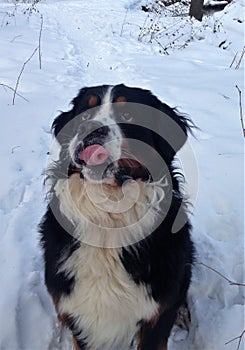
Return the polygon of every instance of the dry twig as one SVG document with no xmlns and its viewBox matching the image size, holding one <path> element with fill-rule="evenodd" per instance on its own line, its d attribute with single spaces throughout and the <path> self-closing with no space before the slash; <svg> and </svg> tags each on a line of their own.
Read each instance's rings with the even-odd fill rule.
<svg viewBox="0 0 245 350">
<path fill-rule="evenodd" d="M 244 47 L 239 60 L 235 68 L 236 70 L 239 69 L 244 55 L 245 53 L 245 47 Z"/>
<path fill-rule="evenodd" d="M 241 53 L 240 57 L 237 64 L 236 63 L 235 69 L 237 70 L 239 69 L 245 53 L 245 47 L 243 47 L 243 49 Z M 233 65 L 237 59 L 238 53 L 237 51 L 229 67 L 230 68 L 232 68 Z"/>
<path fill-rule="evenodd" d="M 15 99 L 17 92 L 21 76 L 25 68 L 26 64 L 30 61 L 37 51 L 39 47 L 36 47 L 32 54 L 31 55 L 24 63 L 18 76 L 14 90 L 14 93 L 12 102 L 13 106 L 15 103 Z"/>
<path fill-rule="evenodd" d="M 245 284 L 243 283 L 236 282 L 231 280 L 225 276 L 215 269 L 201 262 L 196 263 L 205 267 L 214 272 L 224 279 L 231 285 L 233 285 L 245 287 Z M 245 330 L 243 330 L 241 334 L 238 336 L 232 339 L 225 343 L 225 345 L 226 345 L 234 341 L 239 339 L 237 349 L 235 350 L 239 350 L 243 337 L 245 333 Z"/>
<path fill-rule="evenodd" d="M 234 341 L 239 339 L 237 349 L 235 350 L 239 350 L 243 337 L 245 333 L 245 330 L 243 330 L 241 334 L 238 336 L 225 343 L 225 345 L 226 345 Z"/>
<path fill-rule="evenodd" d="M 205 267 L 214 272 L 224 279 L 231 285 L 235 285 L 245 287 L 245 283 L 241 283 L 233 281 L 228 278 L 215 269 L 209 266 L 204 263 L 200 262 L 198 262 L 196 263 Z"/>
<path fill-rule="evenodd" d="M 238 86 L 236 84 L 236 89 L 238 90 L 239 98 L 239 104 L 240 116 L 241 126 L 242 124 L 243 135 L 245 138 L 245 128 L 243 118 L 242 102 L 242 93 Z"/>
<path fill-rule="evenodd" d="M 125 14 L 123 22 L 121 28 L 120 36 L 122 37 L 124 29 L 125 23 L 126 25 L 126 20 L 128 12 L 128 9 L 127 9 Z"/>
<path fill-rule="evenodd" d="M 15 89 L 5 84 L 1 83 L 0 82 L 0 86 L 5 87 L 3 88 L 7 88 L 13 91 L 17 94 L 16 95 L 20 97 L 26 101 L 27 102 L 29 102 L 29 100 L 25 98 L 25 97 L 20 94 L 16 92 L 15 91 Z"/>
<path fill-rule="evenodd" d="M 18 35 L 14 37 L 10 42 L 12 43 L 17 39 L 21 37 L 22 37 L 22 35 Z"/>
<path fill-rule="evenodd" d="M 43 25 L 43 17 L 41 14 L 41 25 L 39 33 L 39 43 L 38 47 L 39 51 L 39 66 L 40 70 L 42 68 L 41 57 L 41 40 Z"/>
<path fill-rule="evenodd" d="M 237 51 L 229 67 L 229 68 L 233 68 L 232 67 L 237 57 L 238 53 Z"/>
<path fill-rule="evenodd" d="M 34 50 L 30 56 L 23 64 L 17 79 L 16 84 L 14 89 L 14 93 L 12 102 L 13 106 L 15 103 L 15 99 L 17 92 L 21 76 L 27 64 L 33 57 L 38 50 L 39 52 L 39 66 L 41 70 L 41 39 L 43 24 L 43 16 L 41 16 L 41 25 L 39 33 L 39 41 L 38 45 Z"/>
</svg>

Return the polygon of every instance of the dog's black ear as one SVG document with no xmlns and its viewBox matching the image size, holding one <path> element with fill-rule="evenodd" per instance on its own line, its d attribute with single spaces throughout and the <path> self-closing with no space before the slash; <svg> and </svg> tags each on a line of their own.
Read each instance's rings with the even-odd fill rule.
<svg viewBox="0 0 245 350">
<path fill-rule="evenodd" d="M 74 115 L 73 110 L 74 106 L 70 111 L 66 112 L 62 112 L 59 116 L 56 117 L 52 125 L 52 129 L 53 133 L 57 140 L 61 143 L 61 139 L 65 138 L 61 135 L 65 133 L 61 131 L 68 125 L 68 124 L 72 119 Z"/>
<path fill-rule="evenodd" d="M 191 122 L 187 117 L 182 115 L 178 113 L 176 109 L 172 108 L 166 104 L 161 102 L 157 97 L 153 105 L 157 109 L 154 113 L 155 126 L 157 132 L 155 136 L 155 146 L 157 150 L 162 156 L 166 160 L 170 162 L 172 161 L 175 155 L 184 144 L 186 142 L 187 138 L 188 131 L 190 130 L 190 126 Z"/>
<path fill-rule="evenodd" d="M 63 112 L 53 120 L 52 129 L 54 135 L 59 142 L 61 144 L 70 137 L 72 136 L 73 123 L 72 122 L 72 121 L 78 113 L 79 115 L 78 108 L 79 104 L 80 104 L 84 94 L 86 93 L 88 88 L 85 87 L 80 90 L 78 95 L 71 102 L 72 106 L 71 110 L 66 112 Z"/>
</svg>

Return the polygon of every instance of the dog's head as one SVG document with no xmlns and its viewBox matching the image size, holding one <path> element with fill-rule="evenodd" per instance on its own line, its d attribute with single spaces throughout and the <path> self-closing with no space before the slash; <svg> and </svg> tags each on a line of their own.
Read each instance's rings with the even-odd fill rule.
<svg viewBox="0 0 245 350">
<path fill-rule="evenodd" d="M 101 182 L 120 185 L 128 179 L 141 179 L 145 181 L 155 181 L 164 175 L 164 169 L 169 169 L 176 153 L 186 141 L 189 121 L 167 105 L 163 103 L 149 91 L 138 88 L 131 88 L 122 84 L 114 86 L 106 85 L 81 89 L 77 97 L 72 101 L 73 107 L 70 111 L 62 113 L 54 121 L 53 126 L 54 134 L 61 146 L 61 161 L 65 161 L 69 168 L 68 173 L 79 172 L 86 181 Z"/>
</svg>

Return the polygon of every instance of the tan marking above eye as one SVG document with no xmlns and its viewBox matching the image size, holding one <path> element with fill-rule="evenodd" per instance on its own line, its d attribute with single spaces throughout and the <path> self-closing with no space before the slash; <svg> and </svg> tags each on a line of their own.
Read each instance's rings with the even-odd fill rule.
<svg viewBox="0 0 245 350">
<path fill-rule="evenodd" d="M 98 96 L 93 95 L 89 97 L 88 102 L 88 106 L 91 107 L 95 107 L 98 103 Z"/>
<path fill-rule="evenodd" d="M 124 96 L 120 96 L 116 98 L 116 103 L 118 103 L 124 105 L 127 101 L 126 97 Z"/>
</svg>

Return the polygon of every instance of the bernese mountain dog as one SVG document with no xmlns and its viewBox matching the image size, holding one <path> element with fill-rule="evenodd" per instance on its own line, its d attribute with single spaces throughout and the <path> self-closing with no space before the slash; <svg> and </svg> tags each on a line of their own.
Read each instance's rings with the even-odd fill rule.
<svg viewBox="0 0 245 350">
<path fill-rule="evenodd" d="M 180 175 L 174 164 L 175 153 L 185 144 L 190 127 L 190 121 L 156 97 L 149 90 L 122 85 L 107 85 L 82 88 L 72 102 L 72 110 L 60 114 L 53 122 L 52 129 L 60 151 L 47 170 L 47 178 L 50 185 L 47 210 L 40 224 L 41 242 L 44 254 L 45 272 L 45 283 L 54 303 L 60 322 L 71 330 L 74 348 L 78 350 L 125 350 L 129 349 L 148 350 L 166 350 L 169 335 L 175 321 L 178 310 L 185 301 L 191 278 L 194 249 L 190 235 L 191 227 L 188 219 L 186 206 L 180 186 Z"/>
</svg>

